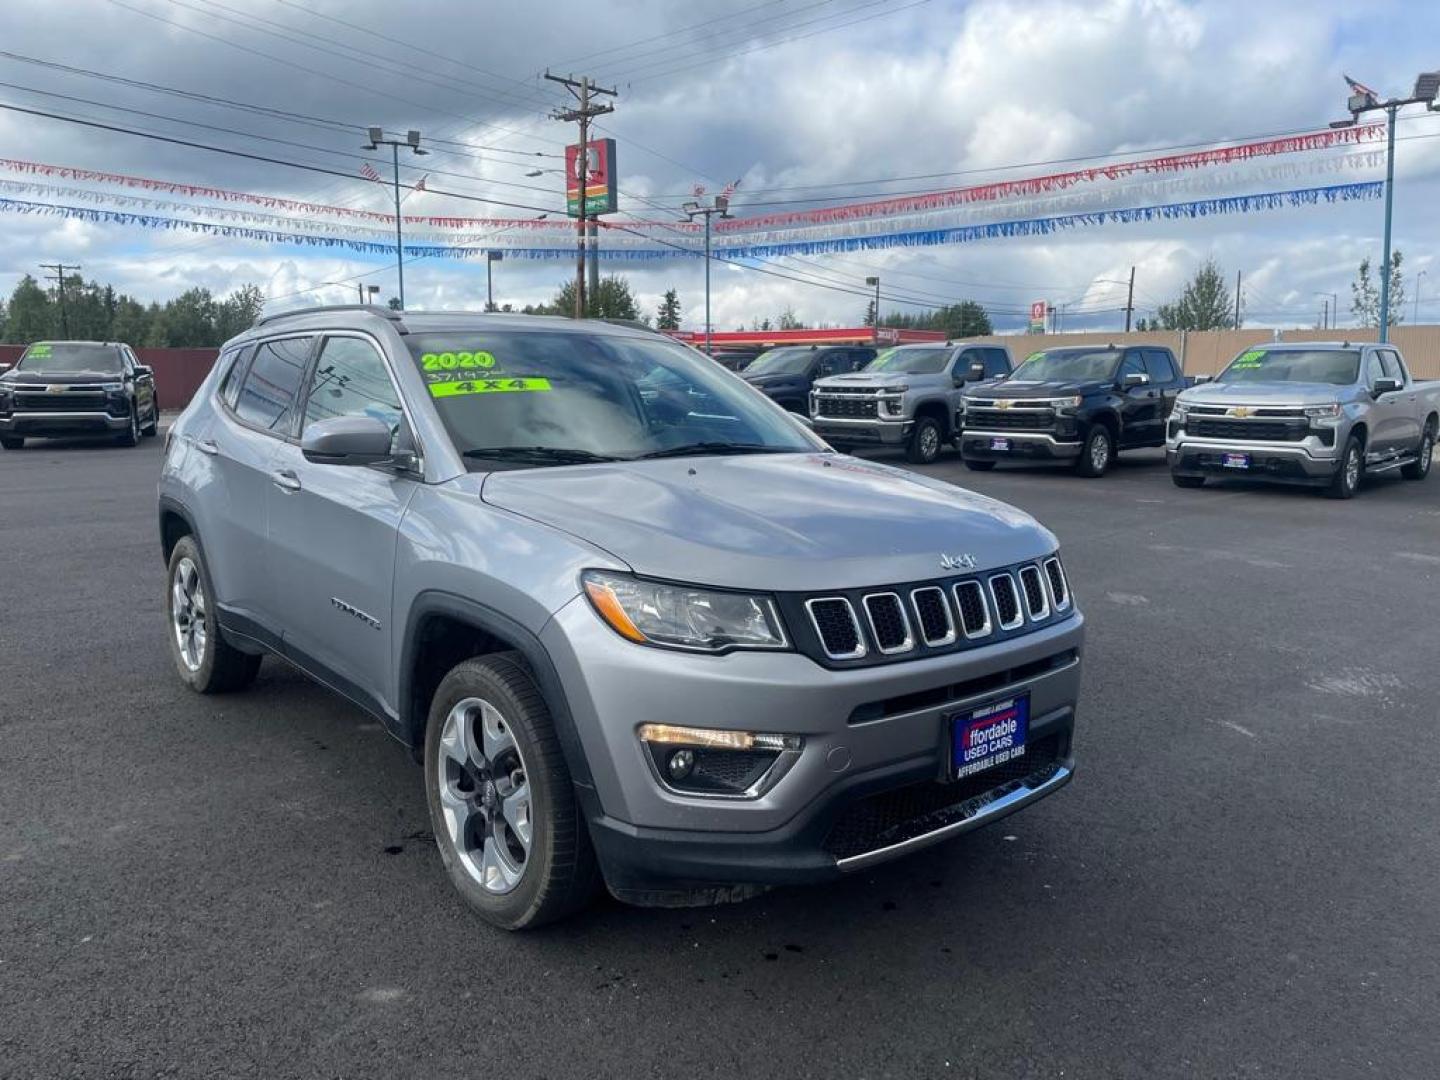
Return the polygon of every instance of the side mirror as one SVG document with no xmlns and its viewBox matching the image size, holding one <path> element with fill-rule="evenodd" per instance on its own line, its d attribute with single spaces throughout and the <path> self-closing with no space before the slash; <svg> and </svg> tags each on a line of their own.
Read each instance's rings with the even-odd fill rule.
<svg viewBox="0 0 1440 1080">
<path fill-rule="evenodd" d="M 153 367 L 146 365 L 136 365 L 135 370 L 137 377 L 146 378 L 153 378 Z"/>
<path fill-rule="evenodd" d="M 1150 380 L 1147 374 L 1136 372 L 1130 372 L 1123 376 L 1121 382 L 1121 388 L 1126 389 L 1147 385 Z"/>
<path fill-rule="evenodd" d="M 1215 376 L 1208 374 L 1194 376 L 1193 385 L 1201 385 L 1212 381 Z"/>
<path fill-rule="evenodd" d="M 952 378 L 952 385 L 957 388 L 962 387 L 967 383 L 967 375 L 955 373 Z"/>
<path fill-rule="evenodd" d="M 313 463 L 346 466 L 366 466 L 388 461 L 392 458 L 392 431 L 383 420 L 368 416 L 346 416 L 317 421 L 306 428 L 302 434 L 301 449 L 305 458 Z"/>
<path fill-rule="evenodd" d="M 1401 380 L 1390 377 L 1381 377 L 1375 381 L 1373 388 L 1373 393 L 1377 398 L 1385 394 L 1397 391 L 1403 388 Z"/>
</svg>

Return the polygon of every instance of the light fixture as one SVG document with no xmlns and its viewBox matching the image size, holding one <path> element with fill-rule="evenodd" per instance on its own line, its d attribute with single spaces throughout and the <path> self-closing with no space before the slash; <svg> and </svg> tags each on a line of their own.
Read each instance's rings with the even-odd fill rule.
<svg viewBox="0 0 1440 1080">
<path fill-rule="evenodd" d="M 413 148 L 418 148 L 420 143 L 421 135 L 420 131 L 413 129 L 407 131 L 406 139 L 408 144 Z"/>
<path fill-rule="evenodd" d="M 374 149 L 384 138 L 384 132 L 382 128 L 377 126 L 370 126 L 367 130 L 369 140 L 372 145 L 367 148 Z"/>
<path fill-rule="evenodd" d="M 1440 71 L 1421 72 L 1417 77 L 1412 96 L 1421 101 L 1425 102 L 1433 108 L 1437 98 L 1440 94 Z"/>
<path fill-rule="evenodd" d="M 880 284 L 880 280 L 878 276 L 870 276 L 865 278 L 865 284 L 868 286 L 877 286 Z"/>
</svg>

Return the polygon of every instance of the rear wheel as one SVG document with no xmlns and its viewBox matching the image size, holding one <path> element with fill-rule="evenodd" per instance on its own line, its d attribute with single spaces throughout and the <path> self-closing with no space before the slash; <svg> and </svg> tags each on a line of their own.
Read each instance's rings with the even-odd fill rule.
<svg viewBox="0 0 1440 1080">
<path fill-rule="evenodd" d="M 446 871 L 465 900 L 486 920 L 505 929 L 526 929 L 562 918 L 590 902 L 600 881 L 595 859 L 549 711 L 530 673 L 516 653 L 505 653 L 470 659 L 459 664 L 444 677 L 431 703 L 425 747 L 426 793 L 434 832 Z"/>
<path fill-rule="evenodd" d="M 1339 466 L 1326 492 L 1329 497 L 1339 499 L 1350 499 L 1356 494 L 1363 472 L 1363 449 L 1360 439 L 1352 434 L 1347 442 L 1340 460 Z"/>
<path fill-rule="evenodd" d="M 1427 424 L 1422 436 L 1420 447 L 1416 461 L 1402 467 L 1402 474 L 1406 479 L 1415 480 L 1422 480 L 1427 476 L 1431 466 L 1436 436 L 1435 424 L 1432 422 Z"/>
<path fill-rule="evenodd" d="M 1204 486 L 1206 478 L 1202 476 L 1185 475 L 1172 472 L 1172 480 L 1177 487 L 1189 489 L 1199 488 Z"/>
<path fill-rule="evenodd" d="M 5 437 L 0 437 L 0 448 L 7 450 L 17 450 L 23 448 L 25 441 L 24 437 L 17 437 L 7 436 Z"/>
<path fill-rule="evenodd" d="M 1096 423 L 1092 428 L 1083 445 L 1081 454 L 1076 464 L 1076 470 L 1079 475 L 1087 477 L 1102 477 L 1108 470 L 1114 457 L 1113 440 L 1109 430 L 1105 425 Z"/>
<path fill-rule="evenodd" d="M 976 459 L 965 458 L 964 461 L 966 468 L 976 471 L 989 471 L 994 469 L 996 462 L 992 460 Z"/>
<path fill-rule="evenodd" d="M 933 417 L 919 417 L 906 447 L 906 457 L 911 463 L 924 464 L 931 464 L 938 458 L 943 440 L 939 423 Z"/>
<path fill-rule="evenodd" d="M 211 585 L 200 550 L 191 536 L 185 536 L 177 542 L 169 561 L 166 612 L 171 631 L 168 637 L 173 658 L 182 681 L 193 690 L 204 695 L 241 689 L 254 680 L 262 657 L 241 652 L 226 642 L 220 634 Z"/>
</svg>

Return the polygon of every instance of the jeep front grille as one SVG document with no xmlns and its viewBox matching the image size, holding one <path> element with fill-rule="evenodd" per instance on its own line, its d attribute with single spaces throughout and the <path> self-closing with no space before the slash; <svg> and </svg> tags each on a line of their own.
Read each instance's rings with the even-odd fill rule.
<svg viewBox="0 0 1440 1080">
<path fill-rule="evenodd" d="M 1052 557 L 1044 562 L 1046 574 L 1049 582 L 1053 609 L 1057 612 L 1063 611 L 1070 605 L 1070 598 L 1067 581 L 1058 558 Z"/>
<path fill-rule="evenodd" d="M 1022 567 L 1019 573 L 1021 585 L 1024 593 L 1026 609 L 1031 621 L 1040 621 L 1049 615 L 1050 609 L 1047 595 L 1039 566 L 1033 564 Z"/>
<path fill-rule="evenodd" d="M 989 580 L 991 596 L 994 602 L 999 626 L 1002 630 L 1009 630 L 1019 626 L 1023 620 L 1019 599 L 1014 578 L 1007 573 L 993 576 Z"/>
<path fill-rule="evenodd" d="M 842 596 L 808 600 L 806 607 L 826 655 L 836 660 L 861 658 L 866 654 L 867 648 L 861 635 L 860 627 L 850 602 Z"/>
<path fill-rule="evenodd" d="M 957 607 L 960 613 L 962 626 L 966 637 L 972 639 L 988 635 L 991 631 L 991 623 L 983 589 L 980 582 L 972 580 L 958 583 L 954 589 Z"/>
<path fill-rule="evenodd" d="M 895 592 L 868 594 L 863 601 L 872 634 L 880 652 L 889 655 L 908 651 L 914 647 L 914 641 L 902 602 Z"/>
<path fill-rule="evenodd" d="M 956 638 L 955 626 L 943 589 L 937 586 L 930 586 L 912 591 L 911 596 L 922 639 L 927 646 L 936 647 L 951 644 Z"/>
</svg>

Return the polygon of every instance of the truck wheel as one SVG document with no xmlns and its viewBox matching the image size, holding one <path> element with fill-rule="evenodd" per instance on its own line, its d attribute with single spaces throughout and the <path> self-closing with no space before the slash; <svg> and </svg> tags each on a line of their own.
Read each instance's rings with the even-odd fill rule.
<svg viewBox="0 0 1440 1080">
<path fill-rule="evenodd" d="M 0 437 L 0 448 L 7 450 L 17 450 L 23 448 L 25 441 L 24 437 L 17 437 L 7 436 L 5 437 Z"/>
<path fill-rule="evenodd" d="M 1326 492 L 1329 497 L 1337 499 L 1349 499 L 1355 495 L 1363 474 L 1364 458 L 1361 441 L 1357 436 L 1351 435 L 1347 442 L 1335 474 Z"/>
<path fill-rule="evenodd" d="M 906 447 L 906 459 L 912 463 L 923 464 L 931 464 L 938 458 L 942 442 L 942 434 L 939 423 L 931 417 L 921 417 L 916 422 L 916 426 Z"/>
<path fill-rule="evenodd" d="M 187 535 L 176 544 L 169 561 L 166 612 L 171 628 L 169 639 L 171 652 L 181 679 L 191 689 L 204 695 L 242 689 L 253 681 L 260 667 L 261 656 L 243 653 L 225 642 L 219 631 L 210 580 L 197 544 Z"/>
<path fill-rule="evenodd" d="M 159 409 L 157 403 L 152 408 L 151 415 L 149 421 L 142 427 L 141 434 L 146 437 L 155 437 L 158 433 L 158 429 Z"/>
<path fill-rule="evenodd" d="M 1203 487 L 1206 479 L 1203 475 L 1199 476 L 1181 474 L 1172 472 L 1172 481 L 1178 487 L 1188 489 L 1194 489 Z"/>
<path fill-rule="evenodd" d="M 984 472 L 993 470 L 996 464 L 994 460 L 974 459 L 965 458 L 964 463 L 967 469 Z"/>
<path fill-rule="evenodd" d="M 133 447 L 138 445 L 141 437 L 140 426 L 137 407 L 132 405 L 129 416 L 128 426 L 124 433 L 118 436 L 116 441 L 122 446 Z"/>
<path fill-rule="evenodd" d="M 1422 435 L 1418 456 L 1416 461 L 1402 467 L 1402 474 L 1406 479 L 1415 480 L 1423 480 L 1428 474 L 1432 460 L 1436 433 L 1434 424 L 1428 423 Z"/>
<path fill-rule="evenodd" d="M 549 711 L 529 671 L 515 652 L 466 659 L 445 675 L 431 703 L 425 745 L 425 781 L 432 826 L 444 865 L 460 895 L 488 922 L 505 929 L 526 929 L 554 921 L 588 904 L 600 882 L 596 862 Z"/>
<path fill-rule="evenodd" d="M 1114 456 L 1112 439 L 1109 430 L 1105 425 L 1097 423 L 1092 428 L 1084 443 L 1076 468 L 1078 474 L 1085 477 L 1102 477 L 1110 466 Z"/>
</svg>

